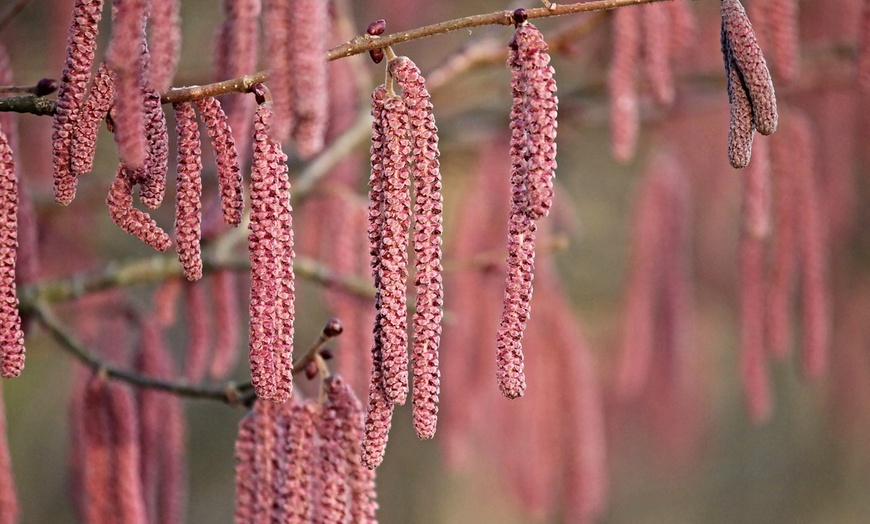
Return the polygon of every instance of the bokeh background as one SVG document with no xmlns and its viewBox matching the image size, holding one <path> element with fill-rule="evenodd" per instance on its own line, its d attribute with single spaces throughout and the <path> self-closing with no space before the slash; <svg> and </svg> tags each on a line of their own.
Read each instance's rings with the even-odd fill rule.
<svg viewBox="0 0 870 524">
<path fill-rule="evenodd" d="M 851 523 L 870 519 L 870 357 L 870 290 L 868 286 L 867 183 L 870 167 L 870 96 L 857 88 L 854 65 L 862 1 L 858 0 L 799 2 L 801 70 L 794 81 L 776 85 L 780 103 L 807 112 L 816 126 L 815 172 L 829 223 L 829 278 L 833 315 L 830 368 L 819 381 L 804 379 L 794 357 L 770 365 L 775 407 L 769 421 L 755 425 L 746 414 L 738 366 L 739 336 L 737 246 L 740 229 L 740 176 L 727 162 L 728 105 L 720 50 L 718 1 L 689 1 L 698 23 L 692 47 L 675 55 L 676 100 L 670 108 L 656 105 L 640 81 L 642 126 L 637 154 L 629 163 L 617 163 L 611 156 L 606 78 L 613 45 L 610 15 L 580 15 L 536 21 L 545 36 L 571 25 L 583 25 L 576 38 L 552 52 L 560 99 L 557 192 L 553 215 L 546 220 L 558 247 L 538 255 L 555 260 L 562 285 L 593 354 L 605 409 L 609 500 L 600 522 Z M 678 158 L 689 178 L 691 199 L 692 372 L 698 385 L 680 431 L 653 431 L 641 399 L 620 402 L 612 394 L 631 250 L 631 223 L 641 174 L 662 150 Z M 563 520 L 559 511 L 542 519 L 525 509 L 502 465 L 532 451 L 521 446 L 512 450 L 478 439 L 464 468 L 447 468 L 438 434 L 431 443 L 416 440 L 407 406 L 396 411 L 386 459 L 378 471 L 379 519 L 386 523 L 520 523 Z M 29 330 L 27 367 L 22 377 L 4 383 L 10 445 L 24 524 L 76 522 L 68 494 L 67 447 L 69 393 L 75 362 L 37 328 Z M 43 278 L 55 278 L 150 254 L 149 250 L 113 227 L 103 203 L 117 161 L 111 136 L 101 133 L 95 172 L 81 181 L 78 199 L 67 209 L 54 205 L 51 190 L 51 119 L 21 114 L 21 166 L 38 213 Z M 446 265 L 461 263 L 450 256 L 450 245 L 463 229 L 461 209 L 476 204 L 466 198 L 484 149 L 507 134 L 510 103 L 509 75 L 501 60 L 473 67 L 432 93 L 440 134 L 446 207 Z M 233 521 L 233 441 L 242 411 L 213 402 L 188 400 L 189 523 Z M 45 77 L 60 77 L 72 0 L 32 0 L 0 34 L 13 62 L 17 83 L 28 86 Z M 372 20 L 386 18 L 389 33 L 468 15 L 518 7 L 503 2 L 348 1 L 358 33 Z M 183 57 L 174 86 L 211 82 L 212 43 L 222 15 L 215 0 L 182 1 Z M 459 31 L 397 46 L 396 51 L 413 58 L 425 76 L 477 41 L 503 41 L 505 58 L 512 28 L 498 27 Z M 330 312 L 315 284 L 300 284 L 297 341 L 313 340 Z M 383 67 L 361 56 L 351 57 L 361 105 L 383 77 Z M 494 354 L 494 332 L 489 347 L 475 341 L 443 350 L 475 361 L 479 352 Z M 354 151 L 360 155 L 358 193 L 364 196 L 368 144 L 362 139 Z M 469 393 L 467 403 L 504 402 L 494 380 L 484 398 Z M 154 287 L 142 286 L 129 290 L 130 300 L 147 304 Z M 184 319 L 168 334 L 180 356 L 184 343 Z M 447 330 L 451 317 L 478 305 L 454 303 L 447 296 Z M 161 226 L 172 227 L 171 205 L 154 214 Z M 109 24 L 104 20 L 99 57 L 104 50 Z M 306 166 L 291 157 L 291 177 Z M 310 246 L 301 255 L 318 257 L 320 247 Z M 247 367 L 241 364 L 233 377 L 244 381 Z M 299 236 L 312 225 L 296 218 Z M 497 306 L 501 295 L 478 297 Z M 552 432 L 560 431 L 558 418 L 552 419 Z M 13 2 L 2 2 L 1 15 Z M 59 311 L 74 314 L 74 305 Z"/>
</svg>

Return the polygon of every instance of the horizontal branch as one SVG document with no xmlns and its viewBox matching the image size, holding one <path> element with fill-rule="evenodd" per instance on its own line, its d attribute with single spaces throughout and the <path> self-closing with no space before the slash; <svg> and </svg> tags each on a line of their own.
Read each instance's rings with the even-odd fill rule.
<svg viewBox="0 0 870 524">
<path fill-rule="evenodd" d="M 110 364 L 95 356 L 64 327 L 44 304 L 33 306 L 30 311 L 34 317 L 65 350 L 86 366 L 110 379 L 119 380 L 141 388 L 163 391 L 183 397 L 197 399 L 213 400 L 237 407 L 252 405 L 256 399 L 251 382 L 236 383 L 228 382 L 222 385 L 192 385 L 182 381 L 165 380 L 141 374 Z M 336 319 L 330 319 L 315 342 L 299 357 L 293 361 L 293 375 L 303 373 L 307 365 L 311 362 L 326 343 L 340 334 L 342 329 L 335 329 Z"/>
<path fill-rule="evenodd" d="M 184 274 L 176 257 L 156 255 L 147 259 L 121 263 L 111 263 L 97 271 L 77 274 L 71 277 L 24 286 L 19 291 L 19 308 L 25 312 L 34 312 L 43 304 L 57 303 L 72 300 L 90 293 L 112 288 L 154 283 L 173 277 L 180 277 Z M 374 296 L 374 290 L 371 284 L 362 278 L 344 276 L 313 260 L 305 257 L 296 257 L 294 264 L 294 273 L 300 277 L 331 287 L 336 287 L 366 298 Z M 220 260 L 215 258 L 203 257 L 204 272 L 212 272 L 219 269 L 250 270 L 250 259 L 246 256 Z"/>
</svg>

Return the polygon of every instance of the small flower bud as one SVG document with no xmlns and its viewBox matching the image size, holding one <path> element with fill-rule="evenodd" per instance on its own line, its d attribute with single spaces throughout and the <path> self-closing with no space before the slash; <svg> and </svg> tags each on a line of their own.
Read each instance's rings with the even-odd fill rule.
<svg viewBox="0 0 870 524">
<path fill-rule="evenodd" d="M 46 96 L 54 92 L 58 89 L 59 84 L 56 79 L 44 78 L 37 82 L 36 86 L 35 95 L 39 97 Z"/>
<path fill-rule="evenodd" d="M 323 335 L 330 338 L 335 337 L 341 334 L 343 330 L 342 322 L 337 318 L 334 317 L 329 319 L 323 329 Z"/>
<path fill-rule="evenodd" d="M 386 21 L 383 19 L 378 19 L 371 23 L 368 27 L 366 31 L 368 35 L 374 36 L 378 36 L 384 33 L 386 28 Z"/>
</svg>

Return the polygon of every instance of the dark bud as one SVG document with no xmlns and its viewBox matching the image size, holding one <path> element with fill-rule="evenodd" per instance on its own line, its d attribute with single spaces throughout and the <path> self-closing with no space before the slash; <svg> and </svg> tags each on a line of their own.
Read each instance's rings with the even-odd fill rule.
<svg viewBox="0 0 870 524">
<path fill-rule="evenodd" d="M 338 318 L 332 317 L 327 322 L 323 329 L 323 335 L 330 338 L 335 337 L 341 334 L 343 330 L 343 326 Z"/>
<path fill-rule="evenodd" d="M 314 378 L 318 375 L 318 371 L 317 364 L 312 360 L 306 365 L 305 370 L 305 375 L 308 380 L 310 380 Z"/>
<path fill-rule="evenodd" d="M 514 21 L 515 27 L 518 27 L 528 20 L 528 16 L 526 10 L 522 8 L 519 8 L 514 11 L 512 16 Z"/>
<path fill-rule="evenodd" d="M 56 80 L 48 78 L 43 78 L 36 83 L 35 95 L 39 97 L 48 95 L 54 92 L 58 89 L 58 83 Z"/>
<path fill-rule="evenodd" d="M 319 352 L 320 357 L 325 360 L 330 360 L 334 357 L 334 353 L 331 349 L 327 348 L 322 348 Z"/>
<path fill-rule="evenodd" d="M 373 61 L 377 64 L 381 62 L 382 61 L 384 57 L 384 53 L 383 49 L 375 49 L 369 51 L 370 56 Z"/>
<path fill-rule="evenodd" d="M 267 88 L 261 83 L 256 83 L 251 86 L 251 92 L 254 93 L 256 100 L 258 104 L 262 104 L 266 102 L 266 98 Z"/>
<path fill-rule="evenodd" d="M 367 30 L 367 34 L 374 36 L 378 36 L 384 33 L 386 28 L 386 21 L 383 19 L 379 19 L 369 24 Z"/>
</svg>

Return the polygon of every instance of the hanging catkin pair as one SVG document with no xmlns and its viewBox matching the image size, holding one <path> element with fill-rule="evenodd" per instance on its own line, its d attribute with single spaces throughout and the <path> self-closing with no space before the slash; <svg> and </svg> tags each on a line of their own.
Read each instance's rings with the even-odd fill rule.
<svg viewBox="0 0 870 524">
<path fill-rule="evenodd" d="M 373 128 L 371 154 L 372 168 L 370 186 L 369 235 L 373 274 L 377 291 L 376 306 L 378 311 L 374 334 L 372 378 L 362 462 L 373 468 L 382 460 L 393 404 L 404 404 L 408 392 L 407 313 L 406 297 L 407 253 L 411 222 L 411 196 L 409 191 L 412 175 L 415 193 L 413 243 L 415 263 L 416 307 L 413 317 L 414 337 L 412 356 L 414 420 L 415 429 L 419 438 L 431 438 L 435 431 L 440 380 L 438 363 L 443 297 L 441 268 L 442 200 L 437 130 L 427 89 L 417 66 L 408 57 L 393 57 L 388 64 L 389 77 L 402 89 L 401 98 L 392 92 L 392 87 L 380 86 L 373 93 Z"/>
</svg>

